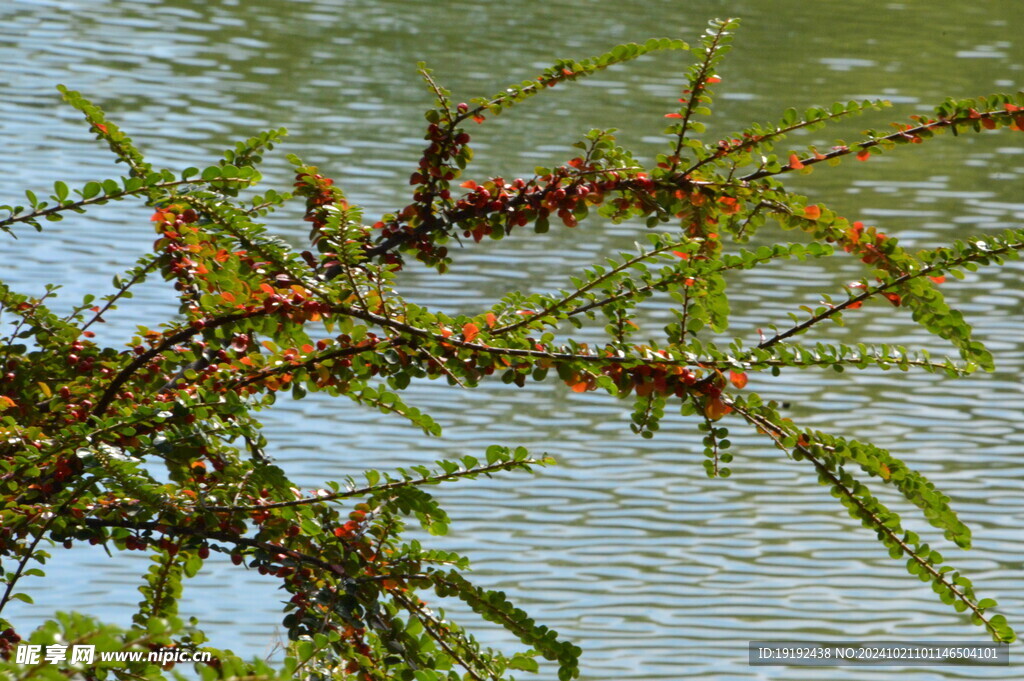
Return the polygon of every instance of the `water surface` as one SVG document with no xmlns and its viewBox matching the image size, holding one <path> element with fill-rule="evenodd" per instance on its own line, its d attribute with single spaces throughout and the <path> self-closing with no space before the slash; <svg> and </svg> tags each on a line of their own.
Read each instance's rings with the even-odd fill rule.
<svg viewBox="0 0 1024 681">
<path fill-rule="evenodd" d="M 264 414 L 276 457 L 306 488 L 372 467 L 384 468 L 479 452 L 493 441 L 553 453 L 561 464 L 535 478 L 515 475 L 439 489 L 454 522 L 451 535 L 435 543 L 473 557 L 477 582 L 509 592 L 528 611 L 583 647 L 586 679 L 888 679 L 892 671 L 849 668 L 828 670 L 747 667 L 747 640 L 784 637 L 812 640 L 985 640 L 984 635 L 910 576 L 817 484 L 811 473 L 736 426 L 732 479 L 707 480 L 694 423 L 672 416 L 652 442 L 629 434 L 629 404 L 547 383 L 516 390 L 496 383 L 468 393 L 426 382 L 411 387 L 408 400 L 433 414 L 445 428 L 444 438 L 425 442 L 415 428 L 349 404 L 312 398 Z M 290 185 L 287 151 L 318 163 L 372 216 L 403 205 L 406 179 L 422 148 L 422 112 L 431 102 L 414 69 L 424 59 L 459 99 L 485 94 L 530 77 L 558 57 L 596 55 L 614 44 L 664 35 L 692 40 L 722 8 L 709 0 L 532 3 L 260 1 L 238 2 L 81 0 L 13 2 L 0 6 L 0 159 L 0 202 L 13 202 L 27 186 L 41 191 L 58 178 L 73 184 L 120 174 L 52 88 L 62 82 L 91 96 L 147 150 L 153 163 L 178 169 L 199 164 L 260 129 L 285 125 L 291 132 L 285 148 L 267 158 L 267 186 Z M 965 554 L 936 541 L 951 562 L 971 574 L 979 594 L 997 596 L 1010 621 L 1024 628 L 1022 569 L 1024 494 L 1021 370 L 1024 329 L 1020 263 L 945 285 L 995 353 L 1000 371 L 955 382 L 935 376 L 874 371 L 753 376 L 749 388 L 789 402 L 796 422 L 870 440 L 916 465 L 950 496 L 975 533 L 976 548 Z M 947 95 L 970 96 L 1024 87 L 1023 5 L 1004 2 L 879 3 L 856 0 L 843 3 L 733 2 L 728 10 L 745 21 L 723 71 L 713 136 L 778 117 L 782 109 L 867 97 L 889 98 L 897 109 L 793 139 L 794 147 L 855 139 L 858 130 L 928 110 Z M 1023 137 L 1005 132 L 936 142 L 792 180 L 802 192 L 919 247 L 1021 225 Z M 681 54 L 661 54 L 610 70 L 565 91 L 553 91 L 473 131 L 480 172 L 512 177 L 571 157 L 571 143 L 591 127 L 612 127 L 647 160 L 664 148 L 662 114 L 673 109 L 689 61 Z M 459 252 L 449 277 L 411 269 L 402 276 L 407 297 L 454 311 L 473 311 L 511 289 L 553 290 L 600 253 L 629 248 L 643 227 L 595 222 L 581 229 L 483 244 Z M 26 292 L 54 280 L 70 291 L 101 291 L 153 241 L 146 209 L 120 204 L 47 226 L 44 235 L 4 241 L 0 261 L 8 282 Z M 181 611 L 205 622 L 216 643 L 256 656 L 274 652 L 281 600 L 272 583 L 220 564 L 188 589 Z M 87 551 L 55 558 L 33 608 L 21 607 L 15 619 L 36 623 L 56 609 L 80 609 L 126 625 L 137 600 L 140 565 Z M 857 261 L 791 263 L 745 274 L 732 296 L 735 332 L 752 342 L 757 328 L 786 321 L 786 312 L 861 274 Z M 878 306 L 813 340 L 898 342 L 947 352 L 903 313 Z M 148 286 L 103 333 L 113 342 L 139 324 L 155 324 L 174 312 L 173 300 L 158 286 Z M 906 679 L 1019 678 L 1014 667 L 907 669 Z M 298 245 L 307 230 L 294 210 L 274 218 L 273 229 Z M 471 627 L 489 644 L 511 647 L 509 635 L 483 622 Z M 883 494 L 915 530 L 929 531 L 895 496 Z M 665 309 L 652 309 L 644 322 L 655 330 L 670 317 Z"/>
</svg>

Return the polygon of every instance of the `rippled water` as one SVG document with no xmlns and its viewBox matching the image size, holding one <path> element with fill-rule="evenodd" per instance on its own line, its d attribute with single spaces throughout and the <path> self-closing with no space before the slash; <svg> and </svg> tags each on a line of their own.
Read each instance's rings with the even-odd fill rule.
<svg viewBox="0 0 1024 681">
<path fill-rule="evenodd" d="M 535 478 L 514 476 L 439 489 L 454 520 L 452 534 L 436 543 L 473 557 L 478 582 L 508 591 L 526 609 L 582 646 L 585 678 L 888 679 L 891 670 L 748 668 L 746 641 L 771 637 L 816 640 L 901 639 L 982 641 L 984 636 L 907 574 L 815 483 L 813 474 L 736 428 L 734 477 L 711 482 L 702 474 L 699 437 L 682 417 L 669 418 L 654 441 L 642 441 L 628 434 L 629 405 L 551 385 L 493 386 L 459 394 L 436 384 L 416 384 L 408 397 L 444 424 L 444 438 L 424 443 L 418 431 L 380 415 L 314 398 L 279 406 L 264 416 L 279 460 L 306 487 L 372 466 L 384 468 L 481 450 L 481 441 L 523 445 L 555 454 L 562 464 Z M 615 43 L 666 34 L 691 39 L 722 9 L 710 0 L 530 3 L 299 1 L 10 1 L 0 4 L 0 159 L 0 203 L 59 178 L 74 184 L 119 174 L 52 88 L 60 81 L 93 97 L 147 150 L 156 164 L 183 169 L 260 129 L 284 125 L 292 132 L 285 149 L 267 160 L 268 187 L 289 184 L 285 150 L 322 165 L 370 215 L 394 209 L 421 147 L 422 111 L 430 102 L 415 73 L 415 61 L 427 60 L 458 98 L 486 94 L 529 76 L 557 57 L 594 55 Z M 1020 263 L 945 285 L 995 353 L 1000 371 L 955 382 L 932 376 L 873 371 L 752 376 L 750 388 L 789 402 L 796 422 L 843 434 L 865 436 L 917 466 L 947 492 L 975 532 L 976 549 L 962 554 L 937 542 L 985 596 L 997 595 L 1008 618 L 1023 629 L 1024 398 L 1018 377 L 1024 366 Z M 1024 87 L 1023 4 L 1003 2 L 876 3 L 858 0 L 842 3 L 734 2 L 729 10 L 745 19 L 717 101 L 719 132 L 775 117 L 783 108 L 865 97 L 889 97 L 898 110 L 797 138 L 793 144 L 822 143 L 929 108 L 947 95 L 969 96 Z M 804 192 L 918 246 L 1019 225 L 1024 212 L 1022 137 L 1005 132 L 934 143 L 792 181 Z M 547 95 L 472 132 L 481 170 L 511 176 L 566 159 L 570 142 L 589 127 L 615 127 L 648 158 L 661 149 L 662 114 L 672 109 L 688 62 L 681 55 L 660 55 Z M 410 299 L 468 311 L 510 289 L 553 290 L 601 251 L 629 248 L 640 228 L 596 223 L 578 230 L 487 244 L 460 252 L 450 277 L 408 271 L 403 282 Z M 56 280 L 72 291 L 101 289 L 152 242 L 146 209 L 117 205 L 46 227 L 44 236 L 4 241 L 0 259 L 7 281 L 29 292 Z M 216 642 L 253 655 L 272 652 L 280 598 L 270 582 L 219 566 L 188 590 L 181 612 L 203 619 Z M 55 559 L 34 606 L 16 612 L 27 623 L 71 607 L 126 624 L 137 599 L 138 565 L 86 551 Z M 860 274 L 857 262 L 793 263 L 745 274 L 732 296 L 735 332 L 753 340 L 757 330 Z M 874 307 L 819 339 L 893 341 L 946 351 L 901 312 Z M 155 323 L 174 311 L 171 299 L 154 285 L 104 331 L 112 343 L 136 324 Z M 1020 678 L 1017 664 L 1007 668 L 907 670 L 905 679 Z M 292 213 L 272 224 L 297 244 L 306 230 Z M 511 645 L 508 635 L 484 623 L 474 628 L 491 644 Z M 668 313 L 654 309 L 645 322 L 655 329 Z"/>
</svg>

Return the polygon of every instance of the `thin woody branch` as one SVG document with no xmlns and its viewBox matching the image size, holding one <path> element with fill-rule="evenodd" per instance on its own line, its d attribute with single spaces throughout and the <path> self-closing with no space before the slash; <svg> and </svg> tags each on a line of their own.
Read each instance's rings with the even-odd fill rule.
<svg viewBox="0 0 1024 681">
<path fill-rule="evenodd" d="M 995 629 L 983 610 L 943 573 L 922 556 L 873 511 L 865 505 L 864 501 L 843 482 L 830 467 L 826 466 L 807 446 L 799 443 L 794 447 L 804 458 L 811 462 L 817 473 L 831 484 L 852 504 L 856 507 L 861 517 L 867 518 L 876 531 L 886 536 L 890 542 L 899 547 L 901 552 L 927 572 L 932 581 L 943 586 L 971 611 L 973 616 L 981 620 L 989 631 L 996 633 Z M 786 451 L 790 450 L 782 443 L 782 430 L 779 426 L 735 403 L 729 404 L 748 422 L 769 436 L 777 448 Z"/>
<path fill-rule="evenodd" d="M 904 129 L 888 135 L 862 141 L 853 145 L 840 147 L 827 153 L 800 159 L 801 166 L 811 166 L 834 159 L 875 147 L 890 142 L 904 142 L 922 133 L 927 131 L 971 123 L 971 121 L 1001 118 L 1012 118 L 1014 114 L 1006 111 L 987 111 L 978 113 L 976 117 L 967 116 L 948 119 L 940 119 Z M 762 170 L 740 177 L 740 182 L 749 182 L 771 176 L 775 176 L 793 171 L 793 167 L 787 165 L 776 171 Z"/>
<path fill-rule="evenodd" d="M 464 477 L 473 477 L 503 470 L 510 470 L 533 465 L 546 465 L 544 460 L 528 458 L 522 460 L 506 461 L 475 468 L 438 475 L 406 480 L 399 480 L 381 485 L 367 486 L 344 491 L 288 501 L 246 506 L 206 506 L 204 510 L 221 513 L 250 512 L 322 504 L 338 500 L 379 494 L 403 487 L 426 485 L 431 485 Z"/>
</svg>

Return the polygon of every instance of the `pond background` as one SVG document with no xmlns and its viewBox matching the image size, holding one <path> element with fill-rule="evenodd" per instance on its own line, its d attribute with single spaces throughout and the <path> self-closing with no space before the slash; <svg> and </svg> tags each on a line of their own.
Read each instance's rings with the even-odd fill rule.
<svg viewBox="0 0 1024 681">
<path fill-rule="evenodd" d="M 213 162 L 222 150 L 264 128 L 286 126 L 291 135 L 267 160 L 265 187 L 285 188 L 292 182 L 284 154 L 295 152 L 337 179 L 370 220 L 403 204 L 409 174 L 424 144 L 422 111 L 431 105 L 414 65 L 425 59 L 458 102 L 533 76 L 556 58 L 597 55 L 615 44 L 666 35 L 696 42 L 708 19 L 729 14 L 744 21 L 724 66 L 709 140 L 755 121 L 776 121 L 783 109 L 872 97 L 890 98 L 895 109 L 791 139 L 792 148 L 856 139 L 858 131 L 929 111 L 946 96 L 972 96 L 1024 88 L 1024 4 L 1013 2 L 845 3 L 668 1 L 456 2 L 8 0 L 0 6 L 0 203 L 14 203 L 27 187 L 42 192 L 59 178 L 73 186 L 121 173 L 52 88 L 62 82 L 98 102 L 159 165 L 176 169 Z M 481 452 L 488 443 L 520 444 L 556 455 L 561 465 L 534 478 L 513 475 L 438 489 L 454 522 L 450 536 L 429 541 L 472 557 L 478 583 L 507 591 L 520 606 L 582 647 L 585 679 L 886 679 L 897 670 L 748 668 L 747 641 L 770 638 L 817 640 L 987 640 L 983 632 L 942 604 L 853 521 L 809 472 L 735 426 L 733 478 L 709 481 L 703 474 L 700 439 L 691 422 L 669 417 L 655 440 L 643 442 L 628 430 L 629 404 L 547 383 L 516 390 L 496 383 L 468 393 L 425 382 L 411 387 L 408 399 L 442 422 L 445 437 L 426 442 L 415 428 L 344 402 L 312 398 L 264 413 L 274 456 L 306 488 L 353 473 Z M 914 465 L 946 492 L 975 533 L 975 549 L 963 554 L 939 538 L 934 544 L 1024 632 L 1024 503 L 1022 264 L 1015 262 L 943 286 L 995 353 L 999 371 L 954 382 L 938 376 L 875 371 L 752 376 L 749 388 L 790 403 L 796 422 L 873 441 Z M 810 197 L 919 247 L 1021 225 L 1024 138 L 1006 131 L 935 142 L 786 181 Z M 472 132 L 479 177 L 494 172 L 510 178 L 571 157 L 570 144 L 591 127 L 620 127 L 620 140 L 648 160 L 665 147 L 663 113 L 673 110 L 690 58 L 659 54 L 545 94 Z M 601 252 L 628 249 L 643 227 L 593 222 L 582 228 L 466 248 L 446 278 L 411 269 L 402 280 L 407 297 L 454 311 L 473 311 L 511 289 L 552 290 Z M 40 292 L 45 281 L 65 285 L 65 306 L 86 291 L 105 292 L 111 277 L 151 246 L 153 235 L 145 206 L 118 203 L 3 243 L 0 265 L 9 284 L 24 292 Z M 275 654 L 281 598 L 271 582 L 214 561 L 216 567 L 190 585 L 180 612 L 200 618 L 217 644 L 250 655 Z M 26 585 L 37 601 L 10 614 L 23 630 L 58 610 L 78 609 L 127 625 L 143 565 L 84 550 L 54 557 L 44 581 Z M 733 295 L 733 332 L 751 341 L 758 327 L 787 322 L 785 313 L 861 275 L 852 257 L 793 264 L 748 273 Z M 892 341 L 948 352 L 941 342 L 919 331 L 906 312 L 877 305 L 812 339 Z M 155 325 L 174 312 L 173 300 L 155 283 L 110 319 L 102 338 L 117 344 L 138 324 Z M 1009 668 L 903 668 L 904 679 L 1020 678 L 1019 663 Z M 292 210 L 273 218 L 274 231 L 298 245 L 308 228 Z M 510 636 L 468 615 L 461 620 L 487 643 L 510 648 Z M 914 530 L 930 531 L 905 504 L 883 493 Z M 669 316 L 654 309 L 647 318 L 654 333 Z"/>
</svg>

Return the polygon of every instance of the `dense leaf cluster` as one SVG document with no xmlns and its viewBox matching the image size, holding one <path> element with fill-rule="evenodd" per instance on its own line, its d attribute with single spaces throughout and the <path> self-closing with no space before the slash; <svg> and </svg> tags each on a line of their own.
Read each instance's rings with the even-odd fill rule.
<svg viewBox="0 0 1024 681">
<path fill-rule="evenodd" d="M 868 485 L 887 484 L 902 493 L 945 538 L 966 549 L 971 537 L 944 494 L 890 453 L 869 444 L 799 427 L 746 388 L 749 373 L 825 367 L 940 371 L 955 376 L 993 367 L 991 356 L 936 287 L 947 276 L 1019 256 L 1024 229 L 910 254 L 891 237 L 786 190 L 781 178 L 853 155 L 863 159 L 952 130 L 1024 129 L 1024 98 L 1001 96 L 942 104 L 934 118 L 918 117 L 887 135 L 869 131 L 856 143 L 775 153 L 789 132 L 820 127 L 887 103 L 857 102 L 783 113 L 779 122 L 757 124 L 715 142 L 702 133 L 736 21 L 714 21 L 696 48 L 672 39 L 622 46 L 591 60 L 559 62 L 536 78 L 489 97 L 455 105 L 424 66 L 420 71 L 438 100 L 427 114 L 426 148 L 410 178 L 411 202 L 369 225 L 332 179 L 295 157 L 295 186 L 254 196 L 261 158 L 285 133 L 275 129 L 241 142 L 206 169 L 154 170 L 124 133 L 79 93 L 60 89 L 129 173 L 73 190 L 60 181 L 45 201 L 27 191 L 27 206 L 1 206 L 0 230 L 11 233 L 108 202 L 138 197 L 153 209 L 154 246 L 102 296 L 88 295 L 63 317 L 49 309 L 56 287 L 35 298 L 0 285 L 6 335 L 0 348 L 0 555 L 3 561 L 1 609 L 15 599 L 31 602 L 29 584 L 54 547 L 69 549 L 83 542 L 152 556 L 132 628 L 117 629 L 80 615 L 61 615 L 30 635 L 0 619 L 0 668 L 13 679 L 64 678 L 65 669 L 43 664 L 25 670 L 9 660 L 23 633 L 38 644 L 77 640 L 115 651 L 165 646 L 215 651 L 214 662 L 197 667 L 204 678 L 495 679 L 538 668 L 538 658 L 557 662 L 560 679 L 577 677 L 579 650 L 506 600 L 467 581 L 467 559 L 402 538 L 406 522 L 414 521 L 431 534 L 444 534 L 449 518 L 428 490 L 432 485 L 549 465 L 552 459 L 494 445 L 481 455 L 394 471 L 367 470 L 362 480 L 327 481 L 312 494 L 297 490 L 283 467 L 268 460 L 257 412 L 280 399 L 320 392 L 406 419 L 430 435 L 440 435 L 439 425 L 400 396 L 414 379 L 438 379 L 468 389 L 487 379 L 523 386 L 528 381 L 558 380 L 578 393 L 600 390 L 634 402 L 632 430 L 651 438 L 667 408 L 679 409 L 704 433 L 706 473 L 727 478 L 734 456 L 728 428 L 746 426 L 810 469 L 838 500 L 939 596 L 1002 642 L 1015 637 L 991 599 L 978 600 L 969 582 L 879 500 Z M 689 50 L 696 55 L 678 109 L 667 114 L 667 151 L 646 169 L 606 131 L 592 131 L 576 144 L 579 155 L 525 178 L 480 177 L 455 184 L 473 161 L 466 121 L 481 122 L 545 90 L 656 50 Z M 568 276 L 564 290 L 531 294 L 514 291 L 470 315 L 453 315 L 406 301 L 396 278 L 408 256 L 445 272 L 459 246 L 510 236 L 526 226 L 541 234 L 558 222 L 571 229 L 594 216 L 647 223 L 635 253 L 618 253 Z M 279 670 L 209 646 L 202 629 L 179 619 L 176 600 L 213 551 L 225 554 L 239 567 L 275 577 L 289 596 L 284 620 L 292 644 Z M 729 327 L 729 274 L 782 260 L 846 256 L 862 261 L 864 277 L 816 306 L 794 309 L 791 326 L 771 326 L 756 346 L 720 340 Z M 960 359 L 933 360 L 926 351 L 888 345 L 800 344 L 799 335 L 876 301 L 909 311 L 926 330 L 952 343 Z M 155 329 L 141 328 L 120 347 L 101 346 L 91 332 L 152 276 L 169 281 L 179 298 L 179 315 Z M 475 612 L 515 634 L 527 649 L 510 656 L 485 647 L 429 600 L 428 593 L 461 599 Z M 290 201 L 304 202 L 310 249 L 299 252 L 268 233 L 260 218 Z M 163 678 L 165 671 L 151 663 L 78 669 L 86 677 Z M 640 332 L 636 314 L 654 300 L 671 302 L 672 320 L 654 336 Z M 749 251 L 741 246 L 768 225 L 800 236 Z M 605 331 L 601 343 L 574 341 L 573 330 L 586 326 Z"/>
</svg>

